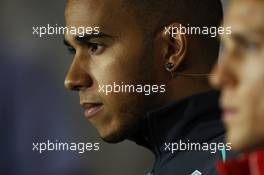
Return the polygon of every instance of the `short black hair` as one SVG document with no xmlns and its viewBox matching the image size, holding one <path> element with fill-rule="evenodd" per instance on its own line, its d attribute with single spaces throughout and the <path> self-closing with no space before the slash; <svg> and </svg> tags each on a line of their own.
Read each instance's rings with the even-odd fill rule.
<svg viewBox="0 0 264 175">
<path fill-rule="evenodd" d="M 162 29 L 166 26 L 172 23 L 179 23 L 186 26 L 203 27 L 219 27 L 223 19 L 223 8 L 221 0 L 123 0 L 123 3 L 127 8 L 135 17 L 144 30 L 148 33 L 145 34 L 154 34 Z M 200 43 L 199 48 L 202 52 L 206 52 L 205 63 L 210 67 L 214 64 L 217 59 L 220 46 L 220 42 L 217 37 L 213 38 L 209 35 L 202 35 L 200 36 L 189 36 Z M 190 53 L 192 58 L 194 53 Z"/>
<path fill-rule="evenodd" d="M 176 22 L 180 23 L 184 25 L 190 24 L 192 26 L 219 26 L 223 18 L 223 10 L 221 0 L 123 0 L 124 4 L 126 4 L 135 13 L 139 20 L 143 21 L 143 24 L 149 24 L 150 22 L 154 22 L 159 23 L 159 25 L 163 26 L 172 22 Z"/>
</svg>

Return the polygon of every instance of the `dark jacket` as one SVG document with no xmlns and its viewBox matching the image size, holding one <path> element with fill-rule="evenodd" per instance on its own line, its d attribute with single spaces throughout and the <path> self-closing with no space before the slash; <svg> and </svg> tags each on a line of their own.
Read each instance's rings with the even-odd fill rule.
<svg viewBox="0 0 264 175">
<path fill-rule="evenodd" d="M 259 150 L 249 154 L 245 154 L 235 159 L 232 159 L 228 160 L 224 163 L 225 162 L 218 162 L 217 165 L 219 172 L 220 175 L 264 175 L 264 148 L 263 150 Z"/>
<path fill-rule="evenodd" d="M 213 148 L 220 142 L 223 148 L 224 143 L 224 129 L 220 117 L 220 111 L 218 107 L 218 101 L 219 93 L 215 91 L 211 91 L 191 96 L 173 103 L 167 105 L 159 109 L 149 113 L 144 120 L 144 127 L 139 133 L 135 135 L 133 139 L 136 143 L 149 149 L 154 153 L 155 157 L 154 165 L 149 174 L 158 175 L 192 175 L 196 171 L 197 175 L 216 175 L 215 161 L 223 159 L 221 157 L 221 151 Z M 180 143 L 186 143 L 186 149 L 189 143 L 189 150 L 183 150 L 185 145 L 182 146 L 180 151 Z M 190 146 L 191 143 L 198 146 Z"/>
</svg>

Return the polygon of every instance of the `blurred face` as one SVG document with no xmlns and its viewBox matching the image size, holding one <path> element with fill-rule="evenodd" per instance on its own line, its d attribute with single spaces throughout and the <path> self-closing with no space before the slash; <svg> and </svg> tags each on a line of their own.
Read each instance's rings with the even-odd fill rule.
<svg viewBox="0 0 264 175">
<path fill-rule="evenodd" d="M 264 21 L 264 1 L 253 0 L 239 0 L 232 3 L 226 17 L 224 25 L 232 27 L 232 35 L 221 36 L 224 46 L 224 52 L 219 64 L 214 71 L 215 75 L 212 79 L 212 83 L 216 86 L 221 88 L 222 92 L 221 99 L 221 106 L 223 110 L 224 123 L 225 123 L 227 130 L 227 141 L 232 143 L 233 149 L 240 150 L 246 150 L 256 146 L 264 145 Z"/>
<path fill-rule="evenodd" d="M 144 96 L 143 94 L 127 93 L 111 93 L 107 95 L 100 90 L 100 85 L 112 85 L 114 81 L 117 84 L 144 84 L 153 82 L 151 77 L 155 77 L 151 67 L 151 58 L 144 53 L 150 54 L 152 50 L 147 48 L 143 42 L 143 35 L 134 17 L 127 13 L 119 0 L 108 1 L 98 0 L 69 0 L 65 11 L 66 25 L 69 27 L 100 27 L 100 34 L 82 37 L 78 37 L 78 35 L 66 34 L 65 38 L 65 42 L 69 49 L 74 55 L 74 57 L 65 79 L 65 86 L 69 89 L 79 91 L 80 103 L 83 107 L 85 116 L 97 129 L 100 135 L 105 141 L 112 142 L 116 142 L 121 141 L 137 131 L 145 113 L 154 106 L 153 101 L 151 96 Z M 151 72 L 153 76 L 149 76 Z"/>
</svg>

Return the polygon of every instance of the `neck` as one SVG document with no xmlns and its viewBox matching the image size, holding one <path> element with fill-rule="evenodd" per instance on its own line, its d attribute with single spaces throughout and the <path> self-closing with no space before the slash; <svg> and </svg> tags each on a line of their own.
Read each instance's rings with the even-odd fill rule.
<svg viewBox="0 0 264 175">
<path fill-rule="evenodd" d="M 182 99 L 178 101 L 175 101 L 155 110 L 149 112 L 146 116 L 142 125 L 141 130 L 130 138 L 129 139 L 136 142 L 136 143 L 149 149 L 157 155 L 163 147 L 165 142 L 177 141 L 182 140 L 189 140 L 195 142 L 206 142 L 212 137 L 212 133 L 215 136 L 221 135 L 224 132 L 219 115 L 220 115 L 218 104 L 218 93 L 214 91 L 211 91 L 200 94 L 196 94 L 192 96 Z M 204 127 L 211 131 L 213 132 L 207 132 Z M 191 131 L 190 126 L 193 126 Z"/>
<path fill-rule="evenodd" d="M 178 76 L 168 82 L 166 86 L 166 92 L 163 97 L 163 102 L 168 103 L 172 101 L 178 100 L 196 94 L 212 90 L 208 82 L 208 77 L 190 77 Z"/>
</svg>

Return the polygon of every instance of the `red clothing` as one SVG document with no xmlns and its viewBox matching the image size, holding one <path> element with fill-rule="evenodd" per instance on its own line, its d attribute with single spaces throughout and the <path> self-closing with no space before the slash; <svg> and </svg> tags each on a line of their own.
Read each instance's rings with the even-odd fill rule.
<svg viewBox="0 0 264 175">
<path fill-rule="evenodd" d="M 234 159 L 228 160 L 225 162 L 218 162 L 217 164 L 217 168 L 219 172 L 219 175 L 264 175 L 264 150 L 260 150 L 262 151 L 258 151 L 245 155 L 242 156 L 237 159 Z"/>
</svg>

